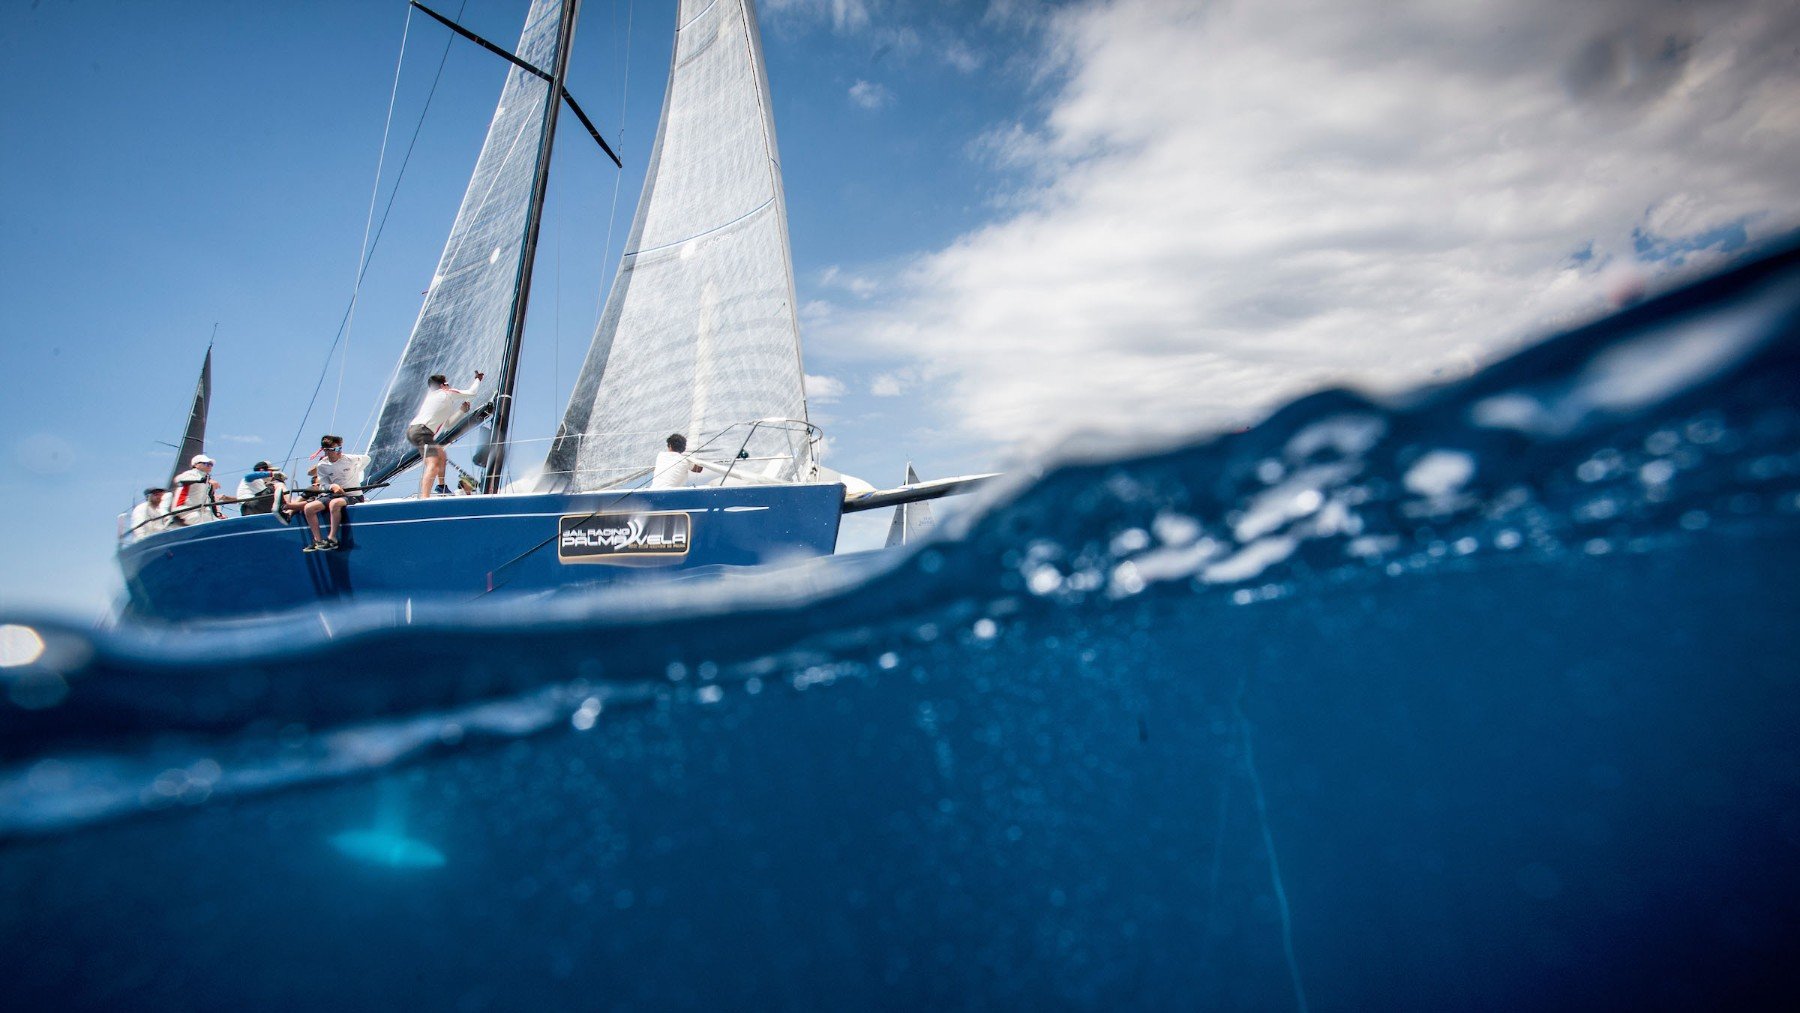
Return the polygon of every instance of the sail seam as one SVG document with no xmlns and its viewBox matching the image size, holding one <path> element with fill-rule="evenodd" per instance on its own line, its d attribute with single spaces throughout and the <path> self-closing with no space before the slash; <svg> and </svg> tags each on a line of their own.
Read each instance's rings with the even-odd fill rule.
<svg viewBox="0 0 1800 1013">
<path fill-rule="evenodd" d="M 717 0 L 713 0 L 706 8 L 678 27 L 677 32 L 685 31 L 695 23 L 705 16 L 717 6 Z"/>
<path fill-rule="evenodd" d="M 670 242 L 654 247 L 627 252 L 624 257 L 628 259 L 634 259 L 641 256 L 680 246 L 717 233 L 730 228 L 755 216 L 769 207 L 775 202 L 772 196 L 760 205 L 732 220 L 715 227 L 682 239 Z"/>
</svg>

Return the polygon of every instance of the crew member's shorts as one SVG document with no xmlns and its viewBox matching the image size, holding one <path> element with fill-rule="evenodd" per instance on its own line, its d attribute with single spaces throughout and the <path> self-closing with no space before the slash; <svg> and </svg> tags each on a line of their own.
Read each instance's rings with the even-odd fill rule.
<svg viewBox="0 0 1800 1013">
<path fill-rule="evenodd" d="M 433 431 L 426 425 L 420 424 L 410 426 L 406 432 L 406 440 L 425 454 L 430 454 L 436 449 L 437 443 Z"/>
</svg>

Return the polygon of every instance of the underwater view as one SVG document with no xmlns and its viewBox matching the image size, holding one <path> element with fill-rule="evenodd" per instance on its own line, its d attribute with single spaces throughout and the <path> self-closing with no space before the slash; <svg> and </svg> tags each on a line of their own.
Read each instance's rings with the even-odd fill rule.
<svg viewBox="0 0 1800 1013">
<path fill-rule="evenodd" d="M 1535 346 L 1462 382 L 1379 403 L 1342 391 L 1305 397 L 1251 429 L 1128 454 L 1073 445 L 1035 473 L 1013 475 L 920 544 L 747 576 L 480 600 L 369 600 L 216 626 L 88 625 L 49 615 L 0 616 L 0 941 L 9 1008 L 1225 1008 L 1242 1009 L 1791 1008 L 1800 970 L 1800 250 L 1789 246 Z"/>
</svg>

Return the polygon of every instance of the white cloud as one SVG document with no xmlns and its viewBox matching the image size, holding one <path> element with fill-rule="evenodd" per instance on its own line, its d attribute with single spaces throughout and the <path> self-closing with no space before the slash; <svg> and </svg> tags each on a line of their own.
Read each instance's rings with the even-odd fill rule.
<svg viewBox="0 0 1800 1013">
<path fill-rule="evenodd" d="M 1083 426 L 1190 425 L 1244 417 L 1316 385 L 1343 382 L 1391 386 L 1470 369 L 1521 339 L 1601 310 L 1619 269 L 1661 271 L 1670 262 L 1636 267 L 1640 246 L 1689 264 L 1707 259 L 1707 237 L 1741 222 L 1751 237 L 1793 224 L 1800 188 L 1799 9 L 1776 1 L 1691 5 L 1630 0 L 1574 5 L 1548 0 L 1445 5 L 1343 0 L 1214 5 L 1121 0 L 1070 7 L 1050 23 L 1044 51 L 1062 74 L 1042 123 L 999 124 L 977 148 L 1020 183 L 996 197 L 1003 217 L 919 258 L 894 279 L 900 290 L 879 305 L 833 315 L 826 336 L 890 358 L 928 364 L 960 426 L 1005 441 Z M 877 377 L 871 393 L 899 394 L 899 378 Z"/>
<path fill-rule="evenodd" d="M 800 305 L 799 314 L 802 323 L 810 326 L 824 323 L 832 317 L 835 308 L 829 302 L 817 299 L 805 301 Z"/>
<path fill-rule="evenodd" d="M 945 63 L 964 74 L 972 74 L 982 66 L 984 61 L 980 52 L 957 40 L 951 40 L 943 46 L 940 54 Z"/>
<path fill-rule="evenodd" d="M 871 21 L 870 4 L 865 0 L 764 0 L 762 5 L 770 14 L 793 16 L 828 21 L 836 32 L 851 33 L 867 28 Z"/>
<path fill-rule="evenodd" d="M 874 110 L 893 104 L 893 93 L 881 84 L 858 79 L 850 88 L 848 94 L 854 104 L 866 110 Z"/>
<path fill-rule="evenodd" d="M 263 437 L 256 435 L 219 434 L 208 438 L 214 441 L 250 445 L 264 443 Z"/>
<path fill-rule="evenodd" d="M 877 375 L 871 382 L 870 393 L 875 396 L 882 397 L 898 397 L 904 392 L 905 385 L 898 375 L 890 373 Z"/>
<path fill-rule="evenodd" d="M 807 374 L 804 378 L 804 389 L 809 403 L 828 404 L 839 400 L 847 390 L 843 381 L 830 377 Z"/>
<path fill-rule="evenodd" d="M 836 265 L 831 265 L 819 272 L 818 279 L 820 285 L 845 291 L 865 300 L 876 293 L 879 288 L 879 283 L 873 279 L 863 275 L 846 272 Z"/>
</svg>

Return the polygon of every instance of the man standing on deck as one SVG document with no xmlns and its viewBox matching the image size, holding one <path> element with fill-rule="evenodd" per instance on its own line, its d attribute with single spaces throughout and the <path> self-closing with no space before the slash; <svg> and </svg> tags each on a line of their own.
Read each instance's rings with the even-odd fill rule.
<svg viewBox="0 0 1800 1013">
<path fill-rule="evenodd" d="M 344 454 L 342 436 L 326 435 L 320 440 L 323 459 L 311 469 L 321 493 L 304 504 L 303 513 L 315 541 L 304 551 L 332 550 L 339 547 L 338 535 L 347 505 L 364 501 L 361 492 L 364 470 L 369 460 L 368 455 Z M 318 514 L 329 511 L 329 531 L 321 537 Z"/>
<path fill-rule="evenodd" d="M 451 421 L 470 410 L 470 402 L 464 399 L 458 405 L 458 399 L 471 397 L 478 389 L 485 374 L 476 370 L 474 382 L 467 391 L 449 387 L 445 374 L 433 374 L 428 380 L 429 391 L 406 431 L 407 441 L 419 449 L 424 466 L 419 497 L 429 498 L 437 484 L 442 481 L 445 465 L 445 453 L 436 438 Z"/>
<path fill-rule="evenodd" d="M 217 507 L 219 482 L 211 478 L 214 460 L 205 454 L 197 454 L 191 460 L 191 468 L 175 477 L 176 491 L 167 511 L 169 521 L 174 525 L 185 526 L 211 521 L 221 516 Z"/>
</svg>

